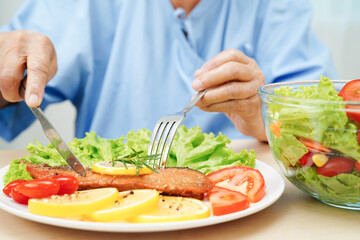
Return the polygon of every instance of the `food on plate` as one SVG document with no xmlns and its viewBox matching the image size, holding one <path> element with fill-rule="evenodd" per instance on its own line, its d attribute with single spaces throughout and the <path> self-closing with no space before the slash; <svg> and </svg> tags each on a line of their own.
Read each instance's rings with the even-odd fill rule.
<svg viewBox="0 0 360 240">
<path fill-rule="evenodd" d="M 77 178 L 79 182 L 79 190 L 91 189 L 107 187 L 113 187 L 121 191 L 137 189 L 155 189 L 169 195 L 192 197 L 202 199 L 206 193 L 212 189 L 212 183 L 205 175 L 197 171 L 185 168 L 173 168 L 157 169 L 158 173 L 147 174 L 138 176 L 134 175 L 109 175 L 96 173 L 88 169 L 85 177 L 82 177 L 68 166 L 51 167 L 45 164 L 37 164 L 25 162 L 23 163 L 27 166 L 27 170 L 33 178 L 50 178 L 57 175 L 71 175 Z"/>
<path fill-rule="evenodd" d="M 209 207 L 202 201 L 196 199 L 170 196 L 159 196 L 158 207 L 153 210 L 136 216 L 127 220 L 130 222 L 137 223 L 147 223 L 166 222 L 170 222 L 192 220 L 206 218 L 211 215 Z"/>
<path fill-rule="evenodd" d="M 214 215 L 218 216 L 246 209 L 250 206 L 250 203 L 255 203 L 260 201 L 265 196 L 265 181 L 260 171 L 252 168 L 241 166 L 235 166 L 218 170 L 207 175 L 215 187 L 208 193 L 208 198 L 210 202 L 211 208 Z"/>
<path fill-rule="evenodd" d="M 52 178 L 59 182 L 60 186 L 59 193 L 58 191 L 57 195 L 71 194 L 78 190 L 79 184 L 78 180 L 76 177 L 69 175 L 57 175 Z"/>
<path fill-rule="evenodd" d="M 269 126 L 268 135 L 271 149 L 275 157 L 283 167 L 283 171 L 292 183 L 313 195 L 318 196 L 323 201 L 338 205 L 359 206 L 360 202 L 360 173 L 357 167 L 360 161 L 360 147 L 359 143 L 360 121 L 359 105 L 360 99 L 360 79 L 351 81 L 344 85 L 339 92 L 335 89 L 336 85 L 326 77 L 322 77 L 317 86 L 300 86 L 295 89 L 288 86 L 283 86 L 274 89 L 274 95 L 270 96 L 265 120 Z M 343 101 L 356 101 L 356 104 Z"/>
<path fill-rule="evenodd" d="M 250 203 L 247 196 L 238 191 L 230 190 L 231 189 L 215 186 L 208 194 L 208 200 L 209 198 L 212 213 L 216 216 L 219 216 L 240 211 L 246 209 L 250 207 Z"/>
<path fill-rule="evenodd" d="M 30 198 L 45 198 L 53 195 L 57 195 L 60 189 L 60 184 L 57 180 L 53 179 L 49 179 L 43 178 L 41 179 L 33 179 L 20 184 L 15 187 L 19 192 L 26 196 Z"/>
<path fill-rule="evenodd" d="M 122 163 L 114 163 L 114 165 L 112 161 L 102 161 L 104 162 L 99 162 L 94 164 L 92 167 L 92 171 L 98 173 L 102 174 L 115 175 L 138 175 L 151 174 L 155 171 L 147 167 L 142 167 L 138 168 L 134 165 L 130 164 L 125 165 Z"/>
<path fill-rule="evenodd" d="M 187 167 L 201 172 L 207 174 L 213 171 L 230 166 L 242 166 L 255 167 L 255 154 L 253 150 L 248 151 L 244 149 L 238 153 L 232 150 L 228 145 L 230 141 L 226 136 L 220 133 L 217 137 L 212 133 L 203 133 L 199 127 L 187 128 L 183 125 L 179 127 L 172 144 L 167 163 L 167 167 Z M 140 152 L 145 156 L 150 142 L 150 131 L 146 129 L 141 129 L 136 132 L 131 130 L 128 134 L 117 139 L 107 139 L 97 136 L 95 132 L 87 133 L 85 137 L 81 139 L 76 138 L 67 144 L 85 167 L 90 168 L 97 162 L 110 161 L 119 157 L 131 154 L 135 151 Z M 5 175 L 3 179 L 5 185 L 10 182 L 17 179 L 24 179 L 28 180 L 32 179 L 31 175 L 26 171 L 26 166 L 20 162 L 45 163 L 51 166 L 68 165 L 52 145 L 45 146 L 35 140 L 36 144 L 30 143 L 26 148 L 29 154 L 20 159 L 13 160 L 10 164 L 9 170 Z"/>
<path fill-rule="evenodd" d="M 57 195 L 52 196 L 47 198 L 35 199 L 30 199 L 28 203 L 29 212 L 32 213 L 46 216 L 57 217 L 69 217 L 82 215 L 87 214 L 112 205 L 117 199 L 119 194 L 117 188 L 103 188 L 99 189 L 96 189 L 84 191 L 77 191 L 72 194 L 66 194 L 61 196 Z"/>
<path fill-rule="evenodd" d="M 106 208 L 101 209 L 85 215 L 84 219 L 92 221 L 105 222 L 109 222 L 123 220 L 128 219 L 143 213 L 151 211 L 157 208 L 158 203 L 159 199 L 159 192 L 155 190 L 145 189 L 138 190 L 132 190 L 128 191 L 120 192 L 118 197 L 116 201 L 110 206 Z"/>
<path fill-rule="evenodd" d="M 265 193 L 265 182 L 263 177 L 259 170 L 247 167 L 241 166 L 235 166 L 218 170 L 207 175 L 207 176 L 214 185 L 215 186 L 224 188 L 239 192 L 247 196 L 250 202 L 255 203 L 259 201 L 264 197 Z"/>
<path fill-rule="evenodd" d="M 54 195 L 72 194 L 77 190 L 79 185 L 78 180 L 74 176 L 66 175 L 57 175 L 50 178 L 35 179 L 27 180 L 21 179 L 15 180 L 9 183 L 4 187 L 3 192 L 7 195 L 11 197 L 17 202 L 23 204 L 27 204 L 30 198 L 45 198 Z"/>
<path fill-rule="evenodd" d="M 19 180 L 15 180 L 7 184 L 3 189 L 3 193 L 10 197 L 11 197 L 11 192 L 13 188 L 19 184 L 28 181 L 23 179 L 17 179 Z"/>
<path fill-rule="evenodd" d="M 15 202 L 22 204 L 28 204 L 28 201 L 30 198 L 19 192 L 17 186 L 15 187 L 13 187 L 11 191 L 10 195 Z"/>
<path fill-rule="evenodd" d="M 262 198 L 262 192 L 258 188 L 258 179 L 263 182 L 263 178 L 250 171 L 255 165 L 255 154 L 253 150 L 243 150 L 239 153 L 234 152 L 228 145 L 231 141 L 223 134 L 218 135 L 202 133 L 199 127 L 188 129 L 184 126 L 180 126 L 173 142 L 165 170 L 153 168 L 159 160 L 159 155 L 146 155 L 150 139 L 150 130 L 142 129 L 137 132 L 132 131 L 118 139 L 106 139 L 98 137 L 95 132 L 87 133 L 83 139 L 75 139 L 68 145 L 86 168 L 87 172 L 86 177 L 81 176 L 71 169 L 57 152 L 53 145 L 44 146 L 35 140 L 36 144 L 29 144 L 26 148 L 30 155 L 12 161 L 3 179 L 5 184 L 10 184 L 2 190 L 20 203 L 29 204 L 29 212 L 37 214 L 56 217 L 79 217 L 83 220 L 106 222 L 114 221 L 151 222 L 178 221 L 203 218 L 211 216 L 210 209 L 206 203 L 201 201 L 207 193 L 215 195 L 212 181 L 204 174 L 212 174 L 228 168 L 247 167 L 237 171 L 243 177 L 247 176 L 246 180 L 234 177 L 230 185 L 235 188 L 235 193 L 245 197 L 247 203 L 246 207 Z M 237 207 L 232 209 L 245 210 L 244 204 L 237 203 Z M 103 188 L 106 193 L 104 199 L 100 193 Z M 78 211 L 72 211 L 72 207 L 80 207 Z M 117 196 L 114 201 L 114 188 Z M 52 183 L 53 187 L 45 188 Z M 223 192 L 233 190 L 223 189 Z M 257 193 L 253 193 L 255 186 Z M 102 201 L 102 208 L 98 205 Z M 240 193 L 240 187 L 244 194 Z M 224 188 L 226 184 L 222 183 Z"/>
</svg>

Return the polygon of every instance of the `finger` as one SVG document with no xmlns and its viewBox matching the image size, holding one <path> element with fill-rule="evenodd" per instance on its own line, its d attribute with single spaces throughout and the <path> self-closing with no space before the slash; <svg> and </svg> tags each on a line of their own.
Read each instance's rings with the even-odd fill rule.
<svg viewBox="0 0 360 240">
<path fill-rule="evenodd" d="M 48 82 L 55 73 L 50 71 L 54 71 L 54 63 L 53 54 L 54 56 L 54 51 L 51 43 L 49 39 L 42 35 L 37 35 L 29 45 L 30 50 L 29 55 L 27 59 L 27 73 L 28 75 L 26 88 L 25 99 L 26 103 L 31 107 L 35 107 L 40 105 L 43 98 L 44 92 L 45 87 Z"/>
<path fill-rule="evenodd" d="M 208 71 L 217 67 L 227 62 L 234 61 L 245 64 L 249 64 L 250 63 L 252 59 L 247 56 L 242 52 L 240 50 L 234 49 L 228 49 L 223 51 L 208 61 L 197 71 L 197 75 L 199 75 L 203 72 Z"/>
<path fill-rule="evenodd" d="M 247 99 L 257 94 L 257 89 L 262 85 L 260 81 L 241 82 L 239 81 L 231 81 L 214 88 L 209 89 L 203 98 L 198 102 L 196 106 L 201 107 L 206 107 L 213 104 L 227 101 L 232 100 L 238 100 Z"/>
<path fill-rule="evenodd" d="M 250 119 L 254 118 L 258 116 L 260 105 L 260 101 L 257 95 L 256 95 L 246 99 L 240 100 L 236 99 L 223 102 L 216 103 L 205 107 L 198 107 L 202 110 L 208 112 L 212 112 L 233 113 L 237 114 L 240 116 L 244 119 Z"/>
<path fill-rule="evenodd" d="M 233 80 L 250 81 L 255 78 L 260 70 L 244 64 L 232 61 L 223 64 L 214 69 L 208 71 L 203 73 L 199 76 L 193 81 L 192 86 L 194 90 L 199 91 L 219 85 Z"/>
<path fill-rule="evenodd" d="M 22 97 L 19 94 L 19 89 L 20 83 L 24 73 L 26 62 L 26 55 L 25 51 L 23 47 L 16 46 L 8 50 L 5 55 L 2 61 L 0 68 L 0 90 L 3 96 L 3 98 L 10 102 L 14 102 L 21 101 Z"/>
</svg>

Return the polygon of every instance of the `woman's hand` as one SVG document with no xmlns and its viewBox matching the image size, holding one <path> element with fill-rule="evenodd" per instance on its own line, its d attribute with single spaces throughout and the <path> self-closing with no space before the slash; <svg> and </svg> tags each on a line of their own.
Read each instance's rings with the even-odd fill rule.
<svg viewBox="0 0 360 240">
<path fill-rule="evenodd" d="M 57 70 L 57 64 L 56 53 L 53 45 L 49 38 L 42 34 L 28 31 L 13 31 L 0 33 L 0 107 L 6 105 L 5 102 L 15 102 L 23 100 L 19 93 L 19 89 L 24 73 L 25 69 L 27 69 L 27 79 L 25 97 L 26 104 L 32 107 L 39 106 L 43 98 L 45 86 L 55 74 Z"/>
<path fill-rule="evenodd" d="M 261 141 L 266 141 L 265 131 L 261 113 L 261 104 L 257 92 L 258 88 L 265 83 L 264 75 L 254 60 L 248 57 L 240 51 L 235 49 L 229 49 L 222 52 L 204 64 L 201 69 L 195 72 L 195 79 L 192 85 L 193 89 L 197 91 L 208 89 L 204 97 L 196 104 L 201 110 L 211 112 L 221 112 L 226 114 L 228 118 L 232 121 L 237 129 L 243 134 L 254 137 Z"/>
</svg>

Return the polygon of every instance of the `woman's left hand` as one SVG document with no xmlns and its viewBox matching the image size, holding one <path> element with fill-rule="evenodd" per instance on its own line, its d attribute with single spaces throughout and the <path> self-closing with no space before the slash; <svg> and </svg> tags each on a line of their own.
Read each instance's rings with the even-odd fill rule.
<svg viewBox="0 0 360 240">
<path fill-rule="evenodd" d="M 196 105 L 203 111 L 212 112 L 223 112 L 230 119 L 238 130 L 245 135 L 254 137 L 261 141 L 266 141 L 265 130 L 261 114 L 261 104 L 257 92 L 258 88 L 266 82 L 263 74 L 255 61 L 247 56 L 241 51 L 234 49 L 229 49 L 222 52 L 204 64 L 200 69 L 195 72 L 195 79 L 192 85 L 193 89 L 197 91 L 208 89 L 207 93 L 204 96 Z"/>
</svg>

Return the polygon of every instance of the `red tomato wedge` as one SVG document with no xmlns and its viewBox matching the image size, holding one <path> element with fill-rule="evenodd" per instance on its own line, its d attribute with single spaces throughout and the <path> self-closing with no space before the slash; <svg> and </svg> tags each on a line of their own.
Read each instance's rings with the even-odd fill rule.
<svg viewBox="0 0 360 240">
<path fill-rule="evenodd" d="M 235 167 L 230 167 L 218 170 L 207 175 L 207 177 L 213 182 L 214 186 L 226 188 L 235 191 L 239 192 L 247 196 L 250 202 L 254 203 L 260 201 L 264 197 L 265 193 L 265 183 L 264 179 L 262 175 L 258 170 L 247 167 L 241 166 L 233 166 Z"/>
<path fill-rule="evenodd" d="M 7 184 L 3 189 L 3 193 L 10 197 L 11 197 L 10 195 L 13 188 L 20 184 L 21 183 L 28 181 L 23 179 L 17 179 L 19 180 L 15 180 Z"/>
<path fill-rule="evenodd" d="M 60 188 L 57 194 L 59 195 L 70 194 L 74 193 L 78 188 L 79 187 L 79 183 L 78 179 L 73 176 L 69 175 L 60 175 L 53 178 L 54 179 L 58 181 L 60 185 Z"/>
<path fill-rule="evenodd" d="M 18 203 L 23 204 L 28 204 L 29 197 L 26 196 L 18 191 L 19 186 L 20 184 L 18 185 L 13 188 L 12 189 L 10 195 L 13 199 L 15 201 Z"/>
<path fill-rule="evenodd" d="M 30 198 L 45 198 L 53 195 L 57 195 L 59 191 L 60 187 L 60 183 L 57 180 L 53 179 L 34 179 L 26 182 L 22 183 L 17 186 L 16 187 L 19 192 L 26 196 Z"/>
<path fill-rule="evenodd" d="M 312 156 L 316 153 L 314 153 L 310 151 L 307 152 L 309 153 L 307 153 L 299 159 L 299 163 L 304 166 L 313 166 L 314 164 L 313 159 L 312 161 Z"/>
<path fill-rule="evenodd" d="M 336 157 L 328 160 L 328 161 L 324 166 L 320 167 L 317 168 L 317 170 L 318 174 L 324 176 L 328 177 L 332 177 L 342 173 L 351 173 L 355 166 L 355 161 L 353 160 L 341 157 Z"/>
<path fill-rule="evenodd" d="M 215 186 L 210 192 L 209 195 L 209 199 L 211 208 L 213 215 L 218 216 L 219 216 L 239 211 L 246 209 L 250 206 L 247 196 L 237 191 L 233 191 L 225 188 Z"/>
<path fill-rule="evenodd" d="M 342 97 L 344 101 L 349 101 L 360 102 L 360 79 L 356 79 L 349 82 L 345 84 L 341 90 L 338 95 Z M 360 122 L 360 106 L 355 106 L 347 105 L 346 107 L 347 109 L 358 110 L 358 112 L 347 112 L 347 116 L 355 121 Z"/>
<path fill-rule="evenodd" d="M 331 150 L 325 147 L 320 143 L 313 141 L 312 140 L 298 137 L 298 140 L 307 147 L 310 151 L 321 152 L 325 152 L 330 153 L 331 151 Z"/>
<path fill-rule="evenodd" d="M 356 169 L 359 173 L 360 171 L 360 162 L 358 161 L 356 161 L 355 166 Z"/>
</svg>

